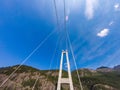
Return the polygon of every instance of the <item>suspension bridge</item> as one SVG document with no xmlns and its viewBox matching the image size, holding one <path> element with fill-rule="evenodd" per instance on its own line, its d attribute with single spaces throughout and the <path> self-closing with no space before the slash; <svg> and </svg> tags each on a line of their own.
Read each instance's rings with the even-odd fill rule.
<svg viewBox="0 0 120 90">
<path fill-rule="evenodd" d="M 74 53 L 72 46 L 71 39 L 70 41 L 70 36 L 66 27 L 66 4 L 65 0 L 63 0 L 64 12 L 63 11 L 64 15 L 64 20 L 63 25 L 60 25 L 59 23 L 58 16 L 57 7 L 56 0 L 53 0 L 55 13 L 56 17 L 57 28 L 47 35 L 45 39 L 39 43 L 39 45 L 26 57 L 16 69 L 12 72 L 11 73 L 2 83 L 0 86 L 0 88 L 12 77 L 15 72 L 16 74 L 16 71 L 20 69 L 23 64 L 27 61 L 28 61 L 29 58 L 43 45 L 47 40 L 48 39 L 57 31 L 61 32 L 59 31 L 61 31 L 60 28 L 61 27 L 65 27 L 63 28 L 64 30 L 64 37 L 65 43 L 63 43 L 65 48 L 62 50 L 61 51 L 61 58 L 59 59 L 60 61 L 60 65 L 58 79 L 57 86 L 57 90 L 61 90 L 61 84 L 67 84 L 69 85 L 69 89 L 72 90 L 74 90 L 74 87 L 72 79 L 70 63 L 69 57 L 69 53 L 71 53 L 72 57 L 72 59 L 74 63 L 76 69 L 77 77 L 78 75 L 78 79 L 79 83 L 78 81 L 80 88 L 80 90 L 83 90 L 82 84 L 80 78 L 80 77 L 77 66 L 75 58 Z M 65 59 L 67 63 L 66 62 L 67 67 L 68 77 L 66 78 L 62 77 L 62 72 L 64 63 L 63 65 L 63 62 Z M 40 77 L 36 78 L 36 80 L 32 88 L 32 90 L 36 89 L 35 88 L 35 84 L 36 85 L 39 79 L 39 78 Z M 56 43 L 59 43 L 59 39 L 58 42 Z M 51 68 L 51 63 L 50 66 Z M 49 70 L 50 72 L 50 67 Z"/>
</svg>

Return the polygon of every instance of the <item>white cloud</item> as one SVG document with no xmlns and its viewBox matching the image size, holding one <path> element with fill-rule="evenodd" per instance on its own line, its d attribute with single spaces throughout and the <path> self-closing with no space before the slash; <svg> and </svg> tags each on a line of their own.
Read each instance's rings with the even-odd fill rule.
<svg viewBox="0 0 120 90">
<path fill-rule="evenodd" d="M 88 19 L 92 19 L 94 15 L 94 11 L 96 7 L 97 8 L 98 1 L 96 0 L 86 0 L 86 7 L 85 14 Z"/>
<path fill-rule="evenodd" d="M 98 33 L 97 32 L 97 36 L 102 37 L 104 37 L 108 35 L 109 31 L 110 30 L 106 28 L 102 30 Z"/>
<path fill-rule="evenodd" d="M 114 6 L 115 10 L 120 10 L 120 4 L 118 3 L 117 2 Z"/>
</svg>

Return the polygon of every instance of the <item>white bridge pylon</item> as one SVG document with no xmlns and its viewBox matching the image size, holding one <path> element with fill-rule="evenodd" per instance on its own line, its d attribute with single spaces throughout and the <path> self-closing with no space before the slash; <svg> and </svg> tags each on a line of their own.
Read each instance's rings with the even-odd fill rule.
<svg viewBox="0 0 120 90">
<path fill-rule="evenodd" d="M 61 84 L 69 84 L 70 88 L 70 90 L 74 90 L 73 85 L 71 74 L 70 65 L 68 53 L 68 51 L 66 49 L 65 51 L 63 50 L 61 54 L 60 68 L 59 73 L 58 81 L 57 86 L 57 90 L 61 90 Z M 62 78 L 62 72 L 63 64 L 64 54 L 66 57 L 67 64 L 68 78 Z"/>
</svg>

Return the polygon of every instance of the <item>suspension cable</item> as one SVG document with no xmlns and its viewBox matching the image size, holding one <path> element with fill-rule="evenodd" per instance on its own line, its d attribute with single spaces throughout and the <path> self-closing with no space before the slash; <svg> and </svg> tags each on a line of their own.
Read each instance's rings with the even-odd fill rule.
<svg viewBox="0 0 120 90">
<path fill-rule="evenodd" d="M 52 64 L 55 56 L 56 50 L 57 52 L 57 47 L 59 43 L 60 39 L 60 36 L 59 39 L 57 41 L 54 51 L 51 61 L 50 65 L 48 70 L 50 71 Z"/>
<path fill-rule="evenodd" d="M 66 36 L 66 49 L 67 47 L 67 41 L 68 39 L 68 44 L 70 44 L 70 50 L 72 54 L 73 59 L 77 73 L 77 75 L 78 77 L 81 90 L 83 90 L 82 84 L 80 78 L 77 66 L 74 54 L 72 47 L 72 46 L 68 32 L 66 26 L 66 7 L 65 0 L 63 0 L 64 2 L 64 26 L 65 24 L 64 28 L 65 26 Z"/>
<path fill-rule="evenodd" d="M 62 36 L 60 36 L 57 41 L 54 51 L 54 52 L 51 59 L 50 64 L 48 71 L 49 73 L 51 68 L 51 67 L 54 59 L 57 48 L 57 47 L 59 43 L 60 40 L 61 42 L 61 38 L 60 37 Z M 39 80 L 39 77 L 38 77 L 35 82 L 33 86 L 32 90 L 34 90 L 35 86 L 36 85 L 38 80 Z M 47 79 L 45 80 L 48 80 L 48 76 L 47 74 Z M 58 65 L 58 62 L 57 63 Z M 44 83 L 44 85 L 45 85 L 45 84 Z"/>
<path fill-rule="evenodd" d="M 78 69 L 75 58 L 73 50 L 71 40 L 70 42 L 70 38 L 68 33 L 67 31 L 67 35 L 69 46 L 70 44 L 70 49 L 73 59 L 75 66 L 78 78 L 79 82 L 79 83 L 81 90 L 83 90 L 83 88 L 80 77 Z"/>
<path fill-rule="evenodd" d="M 59 73 L 58 69 L 59 67 L 59 58 L 56 58 L 57 62 L 55 68 L 56 68 L 55 75 L 55 79 L 56 77 L 58 82 L 58 77 L 57 73 Z M 64 39 L 64 37 L 61 37 L 59 44 L 58 51 L 61 51 L 61 47 L 59 46 L 62 46 L 62 43 Z M 57 82 L 56 83 L 57 85 Z"/>
<path fill-rule="evenodd" d="M 39 79 L 39 76 L 35 81 L 34 86 L 33 84 L 32 90 L 34 90 L 37 83 Z"/>
<path fill-rule="evenodd" d="M 52 57 L 50 61 L 50 63 L 47 76 L 46 79 L 47 82 L 49 76 L 48 76 L 53 62 L 55 56 L 56 50 L 57 52 L 57 47 L 59 43 L 60 39 L 60 37 L 59 37 L 56 43 L 54 51 Z M 45 82 L 44 87 L 46 84 Z"/>
<path fill-rule="evenodd" d="M 57 24 L 58 29 L 60 30 L 60 27 L 58 17 L 57 8 L 56 4 L 56 0 L 53 0 L 54 8 L 55 8 L 55 12 Z M 52 65 L 53 60 L 55 56 L 55 54 L 59 40 L 58 38 L 58 41 L 57 41 L 55 49 L 50 63 L 49 69 L 48 73 L 49 72 Z M 36 84 L 36 82 L 37 82 L 39 78 L 37 78 L 35 83 L 32 89 L 33 90 L 34 90 L 34 88 Z M 48 76 L 47 74 L 47 78 L 48 80 Z"/>
<path fill-rule="evenodd" d="M 30 54 L 26 57 L 16 69 L 4 80 L 0 86 L 1 87 L 5 84 L 14 73 L 27 61 L 38 49 L 42 46 L 53 33 L 55 33 L 56 30 L 54 30 L 50 33 L 49 33 L 45 39 L 44 38 L 42 42 L 40 42 L 40 43 Z"/>
<path fill-rule="evenodd" d="M 64 8 L 64 24 L 65 36 L 65 44 L 67 50 L 67 33 L 66 20 L 66 4 L 65 0 L 63 0 Z"/>
<path fill-rule="evenodd" d="M 57 9 L 56 0 L 53 0 L 54 7 L 55 11 L 56 18 L 58 29 L 60 28 L 58 15 Z"/>
</svg>

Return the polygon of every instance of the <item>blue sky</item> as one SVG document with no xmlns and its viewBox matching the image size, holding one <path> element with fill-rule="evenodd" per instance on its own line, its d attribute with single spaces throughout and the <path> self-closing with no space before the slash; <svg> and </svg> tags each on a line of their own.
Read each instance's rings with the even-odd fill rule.
<svg viewBox="0 0 120 90">
<path fill-rule="evenodd" d="M 51 65 L 51 69 L 59 68 L 59 65 L 61 52 L 65 47 L 65 37 L 64 24 L 63 26 L 64 20 L 64 15 L 63 0 L 56 0 L 57 10 L 58 15 L 59 19 L 60 29 L 57 29 L 56 18 L 53 0 L 0 0 L 0 67 L 9 66 L 19 64 L 36 48 L 39 43 L 43 41 L 46 36 L 50 33 L 56 30 L 36 52 L 29 58 L 25 64 L 41 69 L 49 69 L 50 63 L 52 59 L 53 61 Z M 100 66 L 107 66 L 112 67 L 120 64 L 120 8 L 120 0 L 66 0 L 66 15 L 67 29 L 69 33 L 78 68 L 90 68 L 94 69 Z M 69 55 L 70 57 L 71 69 L 75 69 L 72 58 L 71 59 L 71 52 Z"/>
</svg>

